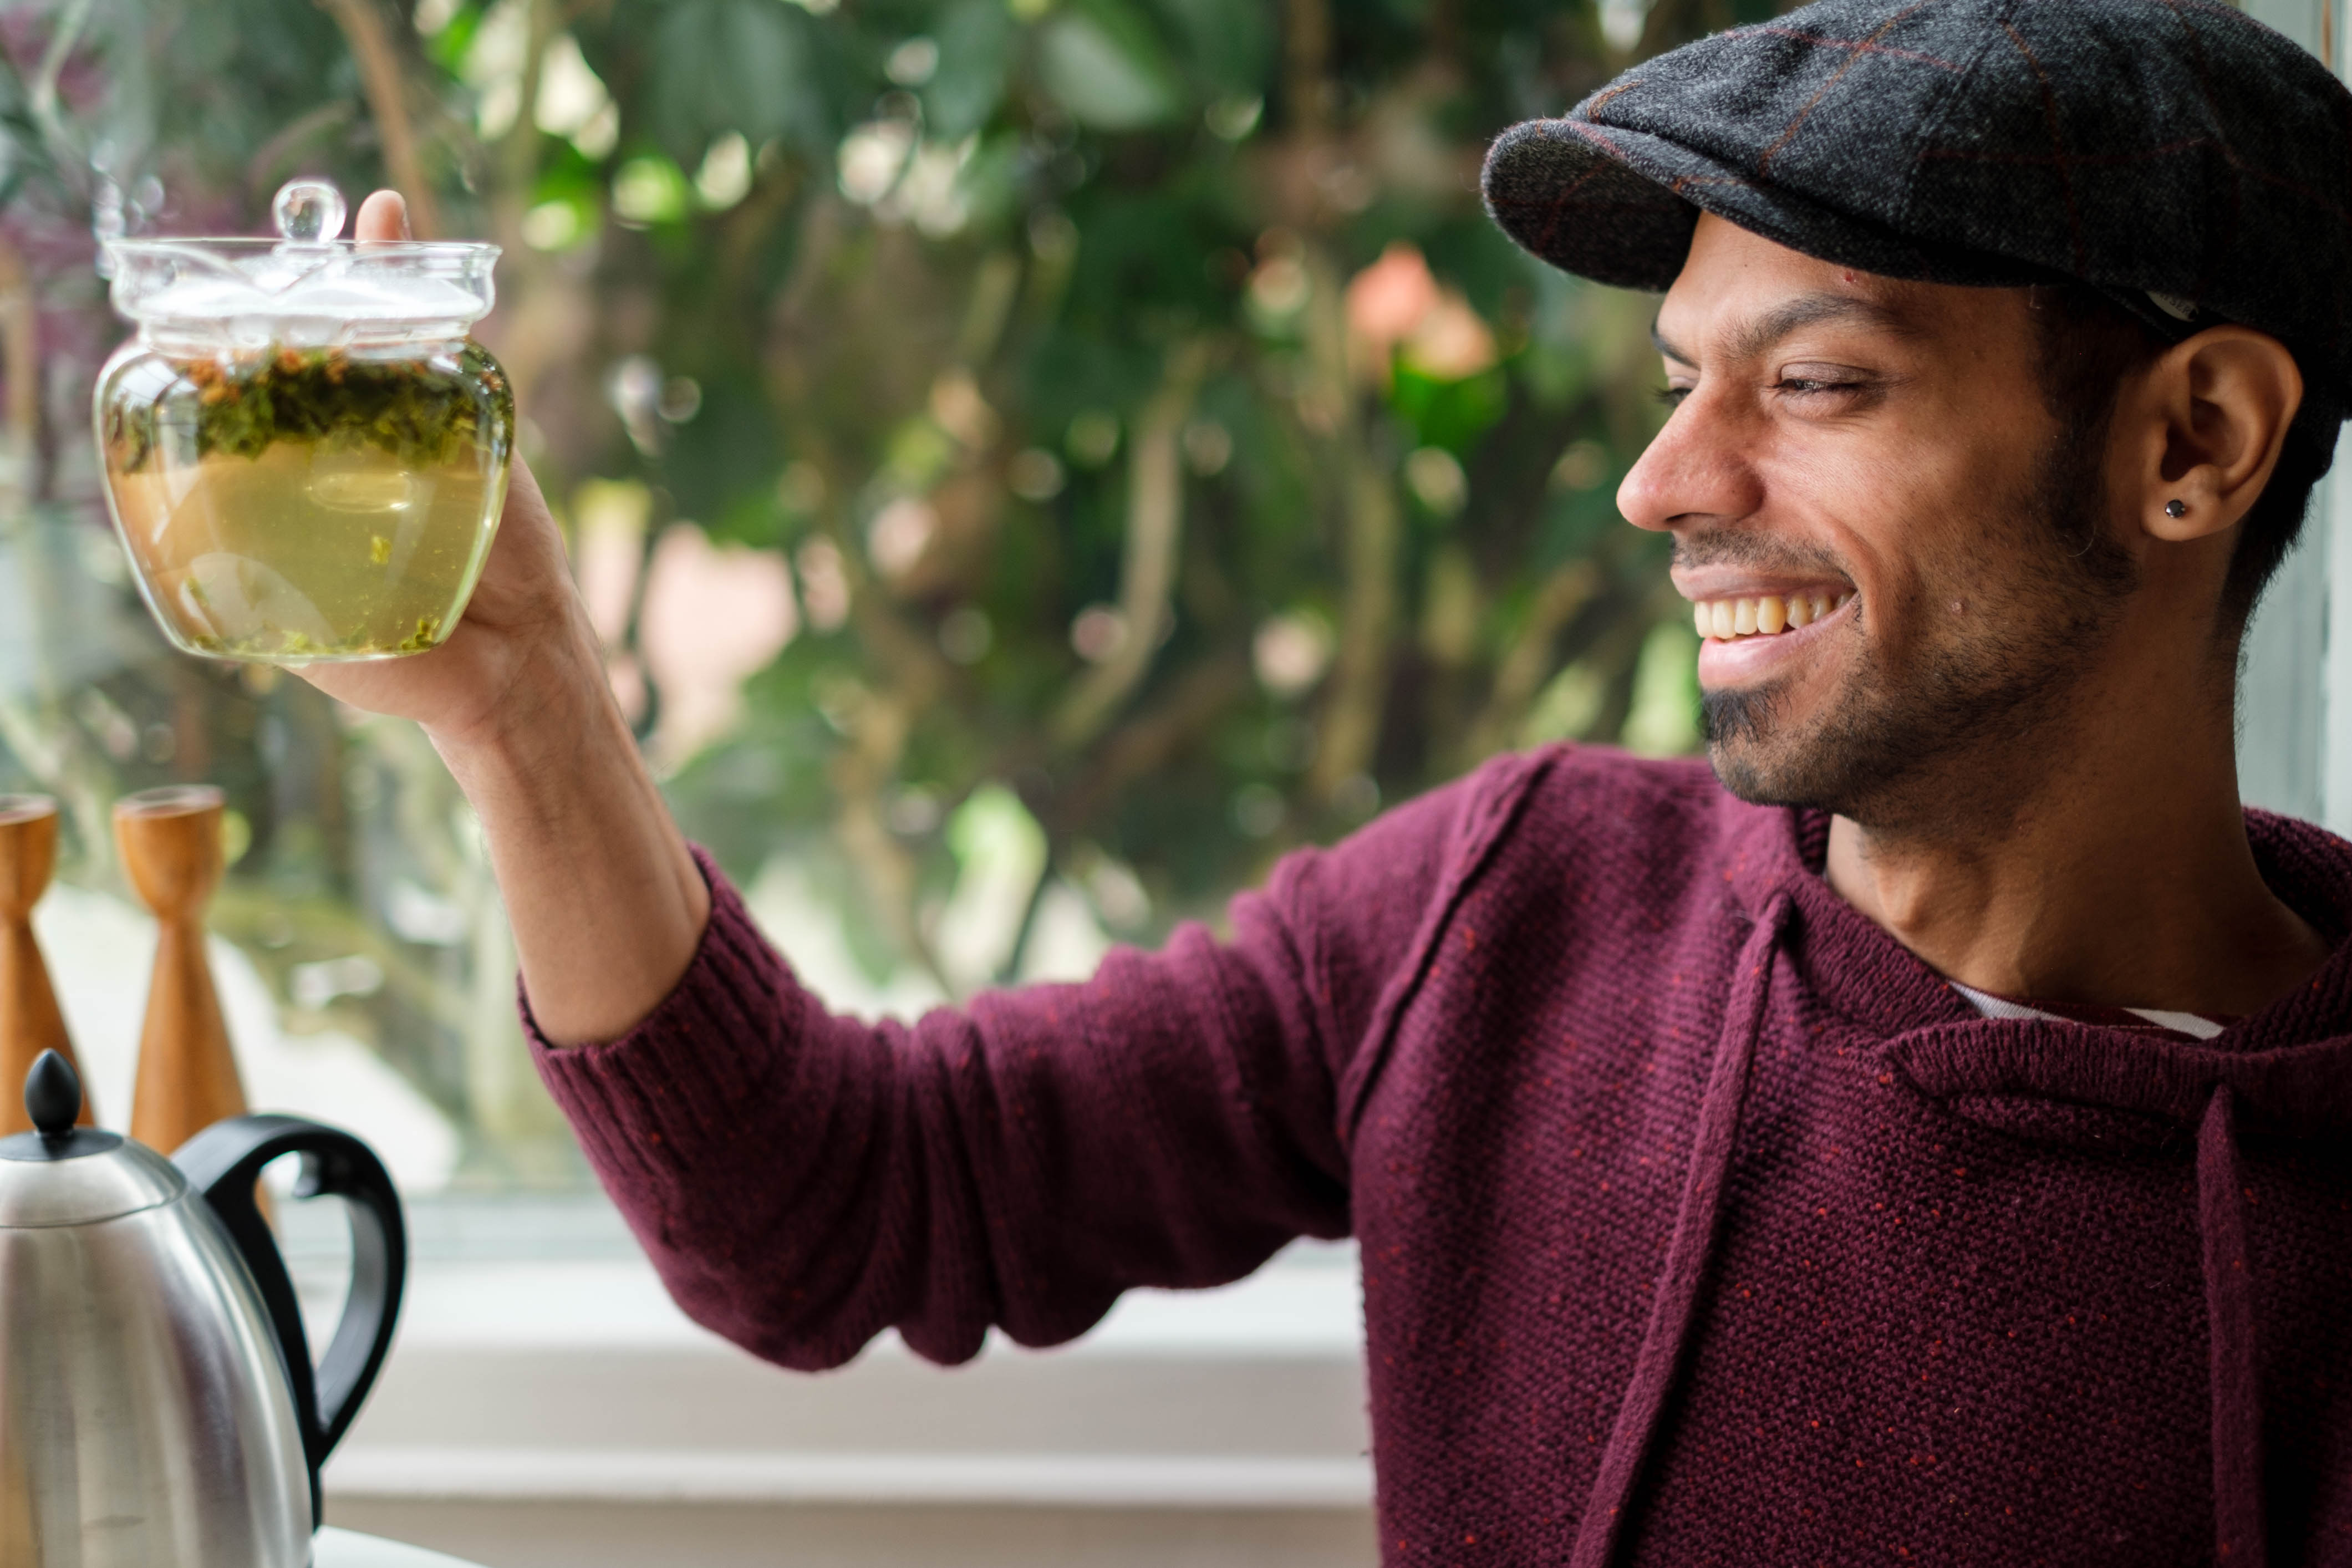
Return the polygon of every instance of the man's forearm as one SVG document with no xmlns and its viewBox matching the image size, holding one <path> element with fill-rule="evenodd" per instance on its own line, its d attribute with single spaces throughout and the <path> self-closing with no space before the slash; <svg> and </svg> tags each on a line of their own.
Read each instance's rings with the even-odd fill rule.
<svg viewBox="0 0 2352 1568">
<path fill-rule="evenodd" d="M 550 1041 L 572 1046 L 617 1037 L 648 1015 L 677 984 L 692 960 L 709 913 L 709 888 L 651 779 L 590 647 L 568 646 L 541 660 L 499 723 L 461 739 L 435 734 L 435 742 L 480 819 L 517 942 L 520 965 L 537 1023 Z"/>
</svg>

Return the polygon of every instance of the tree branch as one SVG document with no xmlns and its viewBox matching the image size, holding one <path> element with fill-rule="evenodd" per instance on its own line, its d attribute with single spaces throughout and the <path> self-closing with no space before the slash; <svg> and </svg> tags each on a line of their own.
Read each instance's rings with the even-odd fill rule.
<svg viewBox="0 0 2352 1568">
<path fill-rule="evenodd" d="M 436 237 L 441 232 L 436 199 L 417 155 L 417 141 L 407 106 L 405 74 L 375 0 L 317 0 L 331 15 L 345 36 L 360 70 L 363 91 L 381 140 L 387 174 L 407 201 L 412 230 L 420 240 Z M 531 104 L 527 95 L 521 119 L 530 122 Z M 536 79 L 535 58 L 527 74 Z"/>
<path fill-rule="evenodd" d="M 1297 134 L 1304 141 L 1318 141 L 1328 129 L 1328 112 L 1327 82 L 1331 45 L 1331 19 L 1328 0 L 1287 0 L 1285 8 L 1285 89 L 1288 117 Z"/>
<path fill-rule="evenodd" d="M 40 353 L 37 305 L 30 272 L 17 248 L 0 238 L 0 375 L 5 375 L 5 478 L 0 479 L 1 526 L 11 526 L 21 519 L 40 489 L 36 470 L 39 453 L 40 405 Z"/>
<path fill-rule="evenodd" d="M 1370 770 L 1377 749 L 1387 694 L 1391 647 L 1398 610 L 1397 562 L 1402 542 L 1402 513 L 1390 463 L 1379 455 L 1372 414 L 1349 381 L 1343 281 L 1327 246 L 1311 241 L 1307 252 L 1311 281 L 1307 337 L 1312 384 L 1299 399 L 1303 417 L 1319 409 L 1327 422 L 1327 471 L 1336 483 L 1340 520 L 1343 595 L 1339 639 L 1323 709 L 1317 752 L 1306 782 L 1308 799 L 1328 803 L 1345 780 Z"/>
<path fill-rule="evenodd" d="M 1538 589 L 1526 624 L 1497 668 L 1488 700 L 1468 735 L 1464 762 L 1471 764 L 1508 746 L 1553 664 L 1553 648 L 1559 634 L 1593 598 L 1602 584 L 1601 574 L 1591 561 L 1578 560 L 1555 570 Z"/>
<path fill-rule="evenodd" d="M 1172 764 L 1199 736 L 1213 727 L 1248 689 L 1254 678 L 1245 655 L 1214 657 L 1194 665 L 1175 680 L 1164 699 L 1112 731 L 1097 749 L 1090 768 L 1052 802 L 1049 830 L 1056 838 L 1078 832 L 1132 783 Z"/>
<path fill-rule="evenodd" d="M 912 858 L 889 832 L 880 805 L 881 791 L 896 774 L 913 720 L 906 702 L 867 692 L 856 702 L 848 746 L 834 757 L 829 772 L 838 805 L 835 827 L 837 840 L 865 885 L 883 922 L 901 952 L 912 957 L 945 995 L 958 994 L 921 929 L 917 904 L 917 868 Z"/>
<path fill-rule="evenodd" d="M 1126 627 L 1125 638 L 1111 657 L 1082 677 L 1056 710 L 1050 726 L 1056 743 L 1075 751 L 1096 736 L 1142 679 L 1171 620 L 1171 600 L 1179 552 L 1182 503 L 1179 438 L 1209 364 L 1207 342 L 1193 338 L 1175 348 L 1160 388 L 1138 422 L 1129 465 L 1129 489 L 1119 607 Z"/>
<path fill-rule="evenodd" d="M 850 596 L 850 626 L 888 688 L 879 692 L 861 683 L 848 716 L 846 743 L 831 760 L 826 775 L 835 801 L 835 833 L 839 846 L 870 898 L 881 923 L 901 952 L 914 961 L 945 996 L 958 994 L 920 925 L 917 862 L 887 827 L 882 794 L 898 774 L 916 717 L 935 705 L 949 680 L 948 667 L 932 642 L 915 632 L 889 604 L 870 574 L 838 502 L 829 500 L 817 526 L 837 552 Z M 826 444 L 812 433 L 803 448 L 825 475 L 828 498 L 848 494 L 841 464 Z"/>
<path fill-rule="evenodd" d="M 247 192 L 257 199 L 267 199 L 280 183 L 280 172 L 286 170 L 304 143 L 332 130 L 338 130 L 358 114 L 357 107 L 348 99 L 340 99 L 317 107 L 289 122 L 262 143 L 247 162 L 246 178 Z"/>
</svg>

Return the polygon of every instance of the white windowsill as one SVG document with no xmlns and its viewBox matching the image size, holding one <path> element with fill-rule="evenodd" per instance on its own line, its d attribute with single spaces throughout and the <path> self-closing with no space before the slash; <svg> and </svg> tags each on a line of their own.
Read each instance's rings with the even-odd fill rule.
<svg viewBox="0 0 2352 1568">
<path fill-rule="evenodd" d="M 737 1356 L 741 1352 L 685 1317 L 642 1258 L 503 1263 L 426 1261 L 413 1271 L 400 1325 L 400 1349 L 576 1346 L 586 1351 L 625 1347 L 700 1348 Z M 1131 1290 L 1087 1335 L 1044 1352 L 1028 1352 L 993 1335 L 990 1353 L 1042 1353 L 1056 1356 L 1216 1353 L 1234 1355 L 1360 1355 L 1360 1299 L 1352 1247 L 1306 1245 L 1279 1256 L 1252 1276 L 1222 1289 L 1202 1291 Z M 887 1332 L 869 1346 L 866 1356 L 916 1357 Z"/>
<path fill-rule="evenodd" d="M 557 1502 L 908 1504 L 1139 1509 L 1362 1509 L 1371 1501 L 1371 1470 L 1362 1458 L 1115 1457 L 1078 1454 L 942 1455 L 917 1453 L 836 1454 L 656 1449 L 469 1448 L 397 1445 L 358 1448 L 331 1463 L 328 1482 L 337 1498 Z"/>
<path fill-rule="evenodd" d="M 1358 1283 L 1351 1247 L 1300 1247 L 1236 1285 L 1204 1292 L 1131 1291 L 1094 1331 L 1066 1347 L 1030 1352 L 997 1339 L 968 1367 L 940 1370 L 886 1334 L 845 1369 L 809 1377 L 763 1364 L 687 1321 L 641 1258 L 502 1263 L 426 1261 L 414 1272 L 400 1336 L 370 1405 L 325 1470 L 331 1500 L 889 1504 L 1182 1510 L 1364 1510 L 1369 1504 Z"/>
</svg>

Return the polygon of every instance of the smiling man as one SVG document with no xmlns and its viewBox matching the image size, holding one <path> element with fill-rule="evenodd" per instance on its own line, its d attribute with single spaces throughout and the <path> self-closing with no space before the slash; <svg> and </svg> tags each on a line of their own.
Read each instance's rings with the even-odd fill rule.
<svg viewBox="0 0 2352 1568">
<path fill-rule="evenodd" d="M 313 671 L 338 696 L 422 720 L 479 810 L 515 923 L 541 1071 L 679 1302 L 704 1323 L 788 1367 L 838 1365 L 887 1327 L 940 1361 L 972 1356 L 992 1327 L 1033 1345 L 1079 1335 L 1128 1288 L 1231 1281 L 1300 1235 L 1360 1238 L 1383 1559 L 1391 1563 L 2352 1563 L 2352 847 L 2311 826 L 2241 809 L 2231 760 L 2236 651 L 2254 599 L 2292 543 L 2352 385 L 2352 101 L 2314 60 L 2232 11 L 2198 0 L 1835 0 L 1647 62 L 1571 112 L 1506 134 L 1487 168 L 1493 212 L 1540 257 L 1600 281 L 1664 290 L 1655 328 L 1675 411 L 1619 497 L 1633 524 L 1667 531 L 1700 629 L 1711 768 L 1567 747 L 1501 760 L 1328 849 L 1297 854 L 1234 907 L 1229 940 L 1188 926 L 1159 954 L 1113 953 L 1092 983 L 993 994 L 902 1028 L 828 1016 L 669 823 L 610 699 L 553 526 L 525 473 L 468 617 L 444 648 L 410 661 Z M 397 233 L 397 200 L 378 195 L 362 235 Z"/>
<path fill-rule="evenodd" d="M 2098 295 L 2058 284 L 2005 289 L 1901 282 L 1804 256 L 1706 214 L 1657 321 L 1674 416 L 1620 490 L 1625 517 L 1675 537 L 1675 581 L 1702 623 L 1700 671 L 1715 773 L 1742 800 L 1831 812 L 1825 870 L 1831 886 L 1949 978 L 1979 994 L 2081 1004 L 2124 999 L 2218 1017 L 2250 1014 L 2319 967 L 2329 945 L 2263 881 L 2236 799 L 2232 713 L 2239 640 L 2260 579 L 2299 518 L 2312 470 L 2276 479 L 2303 388 L 2295 357 L 2273 336 L 2217 324 L 2168 349 Z M 2252 516 L 2273 482 L 2294 495 Z"/>
</svg>

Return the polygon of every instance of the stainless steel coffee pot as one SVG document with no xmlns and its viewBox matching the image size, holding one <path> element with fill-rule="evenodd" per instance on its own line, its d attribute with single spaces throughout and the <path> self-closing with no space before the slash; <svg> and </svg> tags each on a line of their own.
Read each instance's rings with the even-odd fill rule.
<svg viewBox="0 0 2352 1568">
<path fill-rule="evenodd" d="M 0 1568 L 307 1568 L 320 1513 L 319 1466 L 347 1428 L 381 1365 L 394 1330 L 406 1263 L 402 1214 L 390 1178 L 371 1150 L 349 1134 L 287 1116 L 243 1116 L 214 1124 L 166 1159 L 131 1140 L 75 1125 L 82 1094 L 70 1065 L 52 1051 L 34 1064 L 24 1094 L 37 1131 L 0 1140 Z M 340 1327 L 314 1373 L 289 1277 L 257 1202 L 262 1166 L 290 1152 L 304 1159 L 299 1194 L 332 1194 L 349 1198 L 355 1271 Z"/>
</svg>

